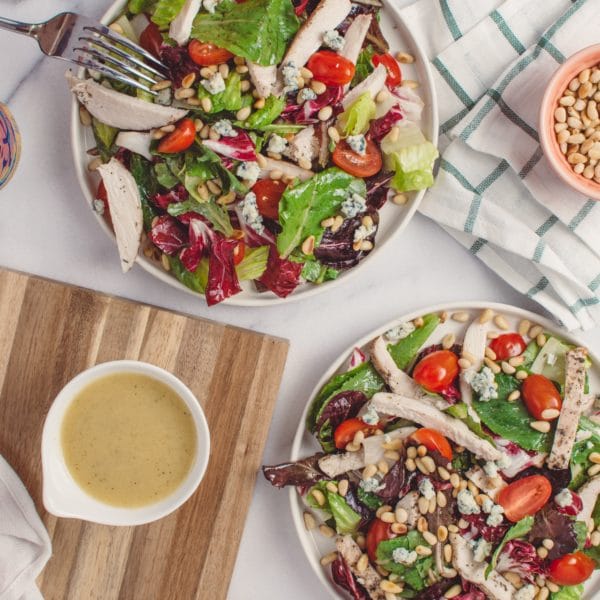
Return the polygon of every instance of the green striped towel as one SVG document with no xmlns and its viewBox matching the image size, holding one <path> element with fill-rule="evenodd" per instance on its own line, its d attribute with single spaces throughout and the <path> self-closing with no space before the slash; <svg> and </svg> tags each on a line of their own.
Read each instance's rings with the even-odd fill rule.
<svg viewBox="0 0 600 600">
<path fill-rule="evenodd" d="M 400 12 L 432 61 L 440 111 L 442 157 L 436 184 L 425 197 L 419 211 L 436 221 L 460 243 L 519 291 L 536 300 L 568 329 L 591 328 L 600 323 L 600 205 L 569 188 L 554 174 L 541 151 L 537 129 L 539 106 L 548 81 L 565 58 L 598 41 L 600 26 L 600 2 L 596 0 L 419 0 Z"/>
</svg>

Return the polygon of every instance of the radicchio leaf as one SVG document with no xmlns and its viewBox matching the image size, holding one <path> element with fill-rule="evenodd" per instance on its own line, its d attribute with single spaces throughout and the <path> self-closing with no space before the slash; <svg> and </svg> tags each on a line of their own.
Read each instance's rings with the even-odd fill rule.
<svg viewBox="0 0 600 600">
<path fill-rule="evenodd" d="M 488 515 L 484 513 L 480 513 L 478 514 L 462 515 L 462 518 L 470 524 L 470 529 L 460 531 L 465 539 L 474 539 L 480 535 L 487 541 L 496 544 L 501 541 L 510 527 L 510 524 L 501 524 L 497 526 L 491 526 L 486 523 Z"/>
<path fill-rule="evenodd" d="M 299 284 L 301 272 L 303 268 L 303 264 L 293 262 L 280 258 L 275 246 L 271 244 L 267 267 L 259 282 L 278 296 L 284 298 L 293 292 Z"/>
<path fill-rule="evenodd" d="M 371 208 L 377 210 L 381 209 L 386 202 L 389 190 L 389 186 L 393 174 L 389 172 L 382 172 L 365 180 L 367 188 L 367 205 Z"/>
<path fill-rule="evenodd" d="M 241 291 L 234 265 L 233 251 L 238 244 L 237 240 L 225 238 L 215 233 L 211 245 L 211 250 L 209 258 L 209 266 L 208 281 L 205 293 L 208 306 L 214 305 L 224 300 Z"/>
<path fill-rule="evenodd" d="M 169 215 L 161 215 L 153 224 L 148 236 L 154 245 L 167 255 L 172 256 L 176 254 L 181 248 L 187 244 L 188 240 L 187 234 L 183 227 L 174 218 Z"/>
<path fill-rule="evenodd" d="M 510 457 L 511 461 L 509 467 L 501 470 L 502 475 L 510 479 L 516 476 L 523 471 L 534 465 L 536 460 L 540 457 L 540 453 L 533 451 L 527 451 L 523 449 L 515 443 L 495 435 L 492 436 L 497 447 L 502 448 L 505 453 Z"/>
<path fill-rule="evenodd" d="M 512 571 L 517 573 L 525 580 L 531 583 L 535 580 L 535 576 L 544 573 L 543 562 L 537 554 L 535 547 L 531 544 L 522 540 L 517 539 L 508 541 L 499 556 L 496 566 L 496 570 L 501 573 Z"/>
<path fill-rule="evenodd" d="M 181 251 L 179 257 L 186 269 L 192 273 L 196 270 L 202 258 L 208 251 L 212 240 L 216 234 L 212 231 L 207 223 L 198 215 L 195 216 L 189 220 L 189 245 Z"/>
<path fill-rule="evenodd" d="M 576 516 L 582 511 L 583 507 L 583 502 L 580 495 L 571 490 L 565 488 L 571 497 L 571 501 L 564 506 L 558 505 L 555 500 L 556 508 L 560 513 L 571 516 Z"/>
<path fill-rule="evenodd" d="M 404 449 L 402 447 L 400 459 L 394 463 L 388 472 L 383 478 L 381 482 L 381 487 L 376 492 L 377 496 L 386 503 L 391 504 L 400 497 L 401 493 L 404 489 L 406 483 L 407 471 L 405 466 Z"/>
<path fill-rule="evenodd" d="M 534 546 L 539 546 L 544 539 L 548 538 L 554 540 L 554 546 L 549 550 L 547 559 L 551 561 L 565 554 L 573 552 L 578 547 L 577 537 L 573 520 L 566 515 L 559 512 L 553 502 L 549 503 L 540 511 L 535 516 L 534 524 L 529 534 L 528 539 Z"/>
<path fill-rule="evenodd" d="M 471 583 L 463 579 L 462 582 L 462 588 L 464 593 L 456 597 L 456 600 L 486 600 L 486 596 L 484 593 Z"/>
<path fill-rule="evenodd" d="M 274 487 L 281 488 L 288 486 L 295 486 L 303 488 L 307 488 L 323 480 L 327 479 L 326 475 L 322 473 L 318 466 L 319 459 L 324 456 L 324 453 L 319 453 L 304 459 L 290 463 L 284 463 L 272 466 L 263 466 L 262 470 L 265 477 Z"/>
<path fill-rule="evenodd" d="M 324 424 L 328 421 L 333 429 L 347 419 L 355 417 L 364 404 L 369 400 L 363 392 L 350 390 L 338 393 L 325 406 L 316 425 L 316 430 L 319 431 Z"/>
<path fill-rule="evenodd" d="M 187 200 L 190 195 L 182 184 L 178 184 L 172 189 L 165 193 L 156 193 L 151 199 L 152 202 L 161 209 L 166 210 L 170 204 L 177 203 Z"/>
<path fill-rule="evenodd" d="M 187 74 L 194 73 L 199 76 L 200 67 L 191 60 L 186 46 L 174 46 L 162 45 L 160 49 L 160 60 L 167 68 L 169 75 L 168 79 L 172 81 L 174 89 L 181 88 L 182 80 Z"/>
<path fill-rule="evenodd" d="M 451 587 L 455 584 L 456 580 L 452 579 L 443 579 L 443 580 L 428 587 L 419 593 L 415 596 L 415 600 L 439 600 L 444 598 L 444 593 Z"/>
<path fill-rule="evenodd" d="M 357 581 L 345 560 L 341 557 L 339 557 L 332 563 L 331 567 L 332 577 L 335 583 L 343 589 L 349 592 L 354 600 L 368 600 L 369 596 L 366 591 Z"/>
<path fill-rule="evenodd" d="M 257 158 L 256 155 L 256 148 L 254 143 L 248 134 L 242 130 L 236 129 L 237 135 L 234 137 L 223 136 L 218 140 L 203 140 L 203 145 L 221 156 L 246 162 L 255 162 Z"/>
<path fill-rule="evenodd" d="M 359 499 L 356 492 L 356 487 L 354 484 L 350 484 L 349 488 L 344 498 L 349 507 L 362 517 L 359 525 L 359 529 L 363 529 L 367 524 L 371 522 L 374 517 L 375 512 L 363 504 Z"/>
<path fill-rule="evenodd" d="M 337 115 L 341 110 L 341 101 L 344 94 L 344 90 L 343 86 L 331 86 L 322 94 L 318 95 L 316 99 L 307 101 L 302 104 L 290 104 L 282 111 L 281 118 L 289 122 L 300 125 L 305 124 L 315 124 L 319 122 L 318 114 L 321 109 L 327 106 L 331 106 L 333 110 L 333 116 Z"/>
<path fill-rule="evenodd" d="M 370 251 L 361 250 L 357 251 L 353 249 L 354 237 L 354 233 L 361 225 L 362 217 L 358 216 L 352 219 L 346 219 L 338 231 L 334 232 L 330 229 L 325 230 L 319 246 L 314 250 L 314 257 L 324 265 L 340 270 L 351 268 L 358 264 L 360 260 L 366 256 Z M 368 213 L 372 218 L 374 223 L 378 223 L 379 220 L 377 212 L 373 211 Z M 374 231 L 367 239 L 374 244 L 376 231 Z"/>
<path fill-rule="evenodd" d="M 374 141 L 379 143 L 391 130 L 394 126 L 397 123 L 403 119 L 403 115 L 400 108 L 396 103 L 383 117 L 373 120 L 371 123 L 369 132 L 371 137 Z"/>
</svg>

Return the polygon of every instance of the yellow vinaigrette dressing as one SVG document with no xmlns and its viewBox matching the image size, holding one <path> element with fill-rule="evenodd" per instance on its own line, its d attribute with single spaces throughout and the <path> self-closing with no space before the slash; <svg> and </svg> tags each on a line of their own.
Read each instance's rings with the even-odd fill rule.
<svg viewBox="0 0 600 600">
<path fill-rule="evenodd" d="M 165 384 L 148 376 L 134 373 L 118 373 L 97 379 L 80 391 L 65 414 L 61 430 L 62 449 L 68 470 L 79 486 L 96 499 L 108 504 L 121 507 L 138 507 L 159 501 L 171 494 L 188 475 L 195 457 L 197 444 L 195 424 L 188 408 L 178 394 Z"/>
</svg>

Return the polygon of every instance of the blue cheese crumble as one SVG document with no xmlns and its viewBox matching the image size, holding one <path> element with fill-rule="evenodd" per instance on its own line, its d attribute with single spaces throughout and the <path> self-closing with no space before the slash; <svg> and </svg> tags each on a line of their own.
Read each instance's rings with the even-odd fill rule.
<svg viewBox="0 0 600 600">
<path fill-rule="evenodd" d="M 469 370 L 465 371 L 465 380 L 470 384 L 472 388 L 479 396 L 479 401 L 488 401 L 498 397 L 494 374 L 489 367 L 485 366 L 479 373 Z"/>
<path fill-rule="evenodd" d="M 411 321 L 407 322 L 403 322 L 391 329 L 386 332 L 386 336 L 388 340 L 392 342 L 396 342 L 407 337 L 415 331 L 416 329 L 415 325 Z"/>
<path fill-rule="evenodd" d="M 302 89 L 301 89 L 299 93 L 298 92 L 298 97 L 297 99 L 299 103 L 304 103 L 304 102 L 316 99 L 317 95 L 311 88 L 306 87 Z"/>
<path fill-rule="evenodd" d="M 347 197 L 342 203 L 341 207 L 341 211 L 346 218 L 353 218 L 362 213 L 365 212 L 367 207 L 365 198 L 356 193 L 351 194 L 353 195 Z"/>
<path fill-rule="evenodd" d="M 473 550 L 473 555 L 474 561 L 479 563 L 483 562 L 490 555 L 492 548 L 492 544 L 484 539 L 485 538 L 481 538 L 470 542 Z"/>
<path fill-rule="evenodd" d="M 373 407 L 369 406 L 366 412 L 360 417 L 363 422 L 369 425 L 377 425 L 379 422 L 379 416 L 377 412 Z"/>
<path fill-rule="evenodd" d="M 570 491 L 566 487 L 554 497 L 554 500 L 557 505 L 561 507 L 565 507 L 572 504 L 572 496 Z"/>
<path fill-rule="evenodd" d="M 221 0 L 203 0 L 203 6 L 206 11 L 210 13 L 214 13 L 217 5 L 219 4 Z"/>
<path fill-rule="evenodd" d="M 253 185 L 257 180 L 260 173 L 260 167 L 257 162 L 242 162 L 238 167 L 236 171 L 237 176 Z"/>
<path fill-rule="evenodd" d="M 502 506 L 495 504 L 492 508 L 486 521 L 487 525 L 494 527 L 499 525 L 502 523 L 504 510 Z"/>
<path fill-rule="evenodd" d="M 102 200 L 94 199 L 92 205 L 94 212 L 101 216 L 104 214 L 105 210 L 105 204 Z"/>
<path fill-rule="evenodd" d="M 201 79 L 201 85 L 212 95 L 223 92 L 226 88 L 224 80 L 222 76 L 219 72 L 215 72 L 209 79 Z"/>
<path fill-rule="evenodd" d="M 429 478 L 423 478 L 420 482 L 418 487 L 420 494 L 428 500 L 436 496 L 435 490 Z"/>
<path fill-rule="evenodd" d="M 469 489 L 464 489 L 459 492 L 457 496 L 458 509 L 461 514 L 469 515 L 472 514 L 480 514 L 480 508 L 478 504 L 477 504 L 473 495 Z"/>
<path fill-rule="evenodd" d="M 343 47 L 344 43 L 344 39 L 342 35 L 338 31 L 334 30 L 328 30 L 323 36 L 323 45 L 337 52 Z"/>
<path fill-rule="evenodd" d="M 346 138 L 346 141 L 352 150 L 354 152 L 362 156 L 366 155 L 366 149 L 367 145 L 366 140 L 364 135 L 360 134 L 356 135 L 351 135 Z"/>
<path fill-rule="evenodd" d="M 485 497 L 482 503 L 481 507 L 483 511 L 483 512 L 488 514 L 492 512 L 492 510 L 495 506 L 493 501 L 488 497 Z"/>
<path fill-rule="evenodd" d="M 375 232 L 376 228 L 374 225 L 360 225 L 354 232 L 353 242 L 356 243 L 363 241 L 369 237 Z"/>
<path fill-rule="evenodd" d="M 537 593 L 537 588 L 532 584 L 527 584 L 518 590 L 513 597 L 513 600 L 533 600 Z"/>
<path fill-rule="evenodd" d="M 267 152 L 275 154 L 283 154 L 286 150 L 288 145 L 288 141 L 284 138 L 276 134 L 272 134 L 269 139 L 269 142 L 267 148 Z"/>
<path fill-rule="evenodd" d="M 488 478 L 492 478 L 493 479 L 497 477 L 498 477 L 498 471 L 499 469 L 497 464 L 493 462 L 489 461 L 484 464 L 483 469 Z"/>
<path fill-rule="evenodd" d="M 232 126 L 231 122 L 227 119 L 222 119 L 214 123 L 212 129 L 221 136 L 226 137 L 237 137 L 237 132 Z"/>
<path fill-rule="evenodd" d="M 376 492 L 380 490 L 384 487 L 376 477 L 372 477 L 365 480 L 361 480 L 358 486 L 368 493 L 372 493 Z"/>
<path fill-rule="evenodd" d="M 402 547 L 398 547 L 392 551 L 392 558 L 395 563 L 400 564 L 407 566 L 411 566 L 416 562 L 418 557 L 417 553 L 413 549 L 412 551 Z"/>
<path fill-rule="evenodd" d="M 288 61 L 282 65 L 281 71 L 283 79 L 284 85 L 284 93 L 298 90 L 299 86 L 298 81 L 300 74 L 300 70 L 293 61 Z"/>
<path fill-rule="evenodd" d="M 264 228 L 262 216 L 259 213 L 256 201 L 256 196 L 253 192 L 249 192 L 240 204 L 242 217 L 245 223 L 261 236 L 264 232 Z"/>
</svg>

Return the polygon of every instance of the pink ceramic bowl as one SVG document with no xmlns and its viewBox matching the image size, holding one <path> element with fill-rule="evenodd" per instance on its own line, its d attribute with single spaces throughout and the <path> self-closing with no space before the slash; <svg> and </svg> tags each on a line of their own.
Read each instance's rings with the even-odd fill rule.
<svg viewBox="0 0 600 600">
<path fill-rule="evenodd" d="M 567 161 L 566 157 L 560 150 L 554 127 L 555 122 L 554 113 L 558 106 L 558 101 L 563 95 L 571 80 L 587 68 L 600 64 L 600 43 L 586 48 L 569 58 L 556 72 L 550 82 L 543 98 L 540 113 L 539 131 L 542 148 L 548 160 L 557 174 L 570 186 L 586 196 L 600 201 L 600 184 L 575 173 L 572 166 Z"/>
</svg>

